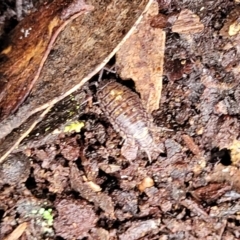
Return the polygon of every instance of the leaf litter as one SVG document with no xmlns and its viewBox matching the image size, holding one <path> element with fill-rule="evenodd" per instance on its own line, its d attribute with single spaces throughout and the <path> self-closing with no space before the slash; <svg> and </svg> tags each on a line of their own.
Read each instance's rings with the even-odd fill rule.
<svg viewBox="0 0 240 240">
<path fill-rule="evenodd" d="M 86 104 L 79 117 L 79 121 L 85 121 L 81 132 L 60 134 L 59 139 L 30 150 L 31 171 L 19 168 L 18 183 L 9 174 L 9 180 L 5 178 L 1 188 L 0 207 L 2 215 L 1 226 L 1 235 L 6 237 L 24 222 L 30 222 L 20 239 L 33 239 L 40 236 L 49 239 L 59 238 L 68 239 L 180 239 L 236 239 L 240 237 L 238 212 L 240 199 L 239 188 L 239 118 L 239 88 L 237 78 L 239 72 L 237 66 L 239 61 L 238 48 L 239 34 L 237 30 L 229 33 L 236 25 L 236 18 L 232 16 L 232 11 L 238 11 L 237 2 L 229 1 L 204 2 L 204 6 L 198 2 L 182 2 L 171 0 L 160 6 L 160 12 L 167 19 L 182 12 L 194 13 L 196 22 L 191 20 L 190 24 L 199 24 L 196 14 L 205 28 L 199 32 L 193 32 L 186 36 L 172 31 L 168 24 L 165 25 L 166 39 L 164 73 L 160 107 L 153 112 L 154 122 L 159 126 L 163 126 L 174 131 L 163 131 L 163 141 L 166 151 L 151 163 L 147 163 L 145 156 L 139 151 L 136 160 L 129 162 L 121 156 L 122 139 L 113 129 L 96 103 L 90 107 Z M 29 213 L 40 208 L 53 208 L 53 225 L 52 232 L 43 230 Z M 1 166 L 16 171 L 14 164 L 9 164 Z M 135 78 L 129 75 L 125 78 L 132 78 L 138 91 Z M 187 63 L 187 72 L 181 69 Z M 41 219 L 38 214 L 35 219 Z M 145 91 L 149 91 L 146 84 Z"/>
</svg>

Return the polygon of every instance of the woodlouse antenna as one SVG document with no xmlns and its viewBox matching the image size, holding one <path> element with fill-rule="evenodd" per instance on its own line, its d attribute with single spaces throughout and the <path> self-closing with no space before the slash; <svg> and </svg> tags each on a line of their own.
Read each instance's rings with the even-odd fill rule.
<svg viewBox="0 0 240 240">
<path fill-rule="evenodd" d="M 100 71 L 99 73 L 98 82 L 102 81 L 102 77 L 105 70 L 107 73 L 111 73 L 116 74 L 115 65 L 111 66 L 110 68 L 107 66 L 103 67 Z"/>
</svg>

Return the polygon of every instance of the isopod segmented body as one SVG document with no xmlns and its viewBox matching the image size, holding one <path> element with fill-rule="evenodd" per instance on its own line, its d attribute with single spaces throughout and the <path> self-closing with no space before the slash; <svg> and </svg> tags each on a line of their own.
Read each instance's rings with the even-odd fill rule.
<svg viewBox="0 0 240 240">
<path fill-rule="evenodd" d="M 113 80 L 105 80 L 100 83 L 97 93 L 98 100 L 101 108 L 108 118 L 114 129 L 119 132 L 121 136 L 127 140 L 129 139 L 135 141 L 140 148 L 147 153 L 149 160 L 151 160 L 151 154 L 154 149 L 155 151 L 156 145 L 149 129 L 149 122 L 148 115 L 142 104 L 141 100 L 137 94 L 125 86 Z"/>
</svg>

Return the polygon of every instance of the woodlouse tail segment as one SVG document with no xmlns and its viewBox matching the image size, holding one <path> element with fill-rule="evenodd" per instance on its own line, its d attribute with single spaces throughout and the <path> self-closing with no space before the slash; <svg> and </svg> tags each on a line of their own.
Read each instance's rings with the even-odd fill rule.
<svg viewBox="0 0 240 240">
<path fill-rule="evenodd" d="M 132 139 L 126 139 L 121 149 L 121 155 L 127 159 L 127 160 L 131 162 L 132 161 L 136 159 L 138 150 L 138 146 L 136 145 L 134 140 Z"/>
</svg>

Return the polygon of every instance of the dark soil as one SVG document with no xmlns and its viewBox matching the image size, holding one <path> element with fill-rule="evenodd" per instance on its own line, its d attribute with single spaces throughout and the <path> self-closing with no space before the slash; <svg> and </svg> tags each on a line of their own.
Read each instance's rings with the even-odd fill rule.
<svg viewBox="0 0 240 240">
<path fill-rule="evenodd" d="M 29 158 L 22 154 L 14 154 L 0 167 L 0 228 L 2 238 L 6 237 L 23 222 L 28 222 L 26 230 L 19 239 L 122 239 L 240 239 L 240 180 L 240 144 L 239 140 L 240 86 L 238 82 L 240 71 L 240 33 L 230 36 L 228 32 L 229 26 L 238 20 L 240 10 L 236 1 L 225 0 L 209 1 L 188 0 L 184 1 L 159 0 L 161 18 L 165 19 L 164 26 L 167 34 L 166 43 L 163 88 L 159 110 L 153 112 L 154 122 L 163 129 L 160 137 L 165 147 L 165 152 L 149 164 L 146 154 L 140 151 L 136 160 L 129 162 L 121 156 L 122 139 L 115 131 L 99 108 L 95 94 L 96 88 L 97 76 L 84 86 L 86 100 L 90 93 L 94 98 L 83 104 L 79 120 L 85 124 L 79 133 L 60 134 L 58 139 L 40 147 L 28 149 Z M 171 18 L 180 13 L 184 9 L 190 10 L 199 16 L 204 28 L 203 32 L 189 36 L 171 32 Z M 3 37 L 18 23 L 14 1 L 0 2 L 0 32 Z M 27 13 L 30 2 L 24 1 L 26 8 L 22 17 Z M 37 9 L 37 3 L 32 3 L 32 9 Z M 105 73 L 107 78 L 115 76 Z"/>
</svg>

